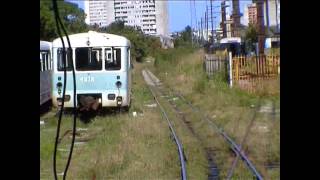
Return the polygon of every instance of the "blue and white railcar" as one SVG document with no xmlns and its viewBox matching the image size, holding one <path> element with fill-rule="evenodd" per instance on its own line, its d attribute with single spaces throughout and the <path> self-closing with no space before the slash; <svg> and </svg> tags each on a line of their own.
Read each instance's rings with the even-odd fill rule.
<svg viewBox="0 0 320 180">
<path fill-rule="evenodd" d="M 52 61 L 52 52 L 51 54 L 52 43 L 50 42 L 44 41 L 40 41 L 40 106 L 47 102 L 51 99 L 51 79 Z"/>
<path fill-rule="evenodd" d="M 67 77 L 66 94 L 64 103 L 64 107 L 73 107 L 73 103 L 75 100 L 73 94 L 73 80 L 71 62 L 74 64 L 76 77 L 76 91 L 77 95 L 76 102 L 77 106 L 88 110 L 92 109 L 96 110 L 99 107 L 124 107 L 129 108 L 131 100 L 131 78 L 130 55 L 130 41 L 124 37 L 116 35 L 91 31 L 88 32 L 70 35 L 69 37 L 72 49 L 68 51 L 66 67 L 67 73 Z M 62 93 L 64 85 L 62 45 L 60 38 L 53 41 L 53 71 L 52 82 L 53 88 L 52 101 L 54 106 L 59 106 L 62 101 Z M 67 49 L 68 45 L 66 37 L 63 37 Z"/>
</svg>

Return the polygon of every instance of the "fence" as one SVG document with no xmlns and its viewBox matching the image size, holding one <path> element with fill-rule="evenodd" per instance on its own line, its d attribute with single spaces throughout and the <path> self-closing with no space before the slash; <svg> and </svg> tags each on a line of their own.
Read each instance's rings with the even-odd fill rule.
<svg viewBox="0 0 320 180">
<path fill-rule="evenodd" d="M 204 58 L 204 68 L 208 76 L 212 76 L 215 73 L 219 71 L 225 71 L 227 66 L 227 61 L 226 57 L 217 56 L 213 55 L 210 55 L 206 54 Z"/>
<path fill-rule="evenodd" d="M 232 58 L 232 69 L 233 77 L 234 81 L 249 79 L 259 78 L 266 79 L 278 76 L 280 73 L 280 56 L 271 56 L 262 55 L 258 56 L 254 56 L 250 57 L 242 56 L 236 56 Z"/>
<path fill-rule="evenodd" d="M 228 58 L 223 56 L 211 55 L 206 54 L 204 58 L 204 68 L 206 72 L 209 77 L 218 71 L 228 74 L 228 79 L 230 86 L 236 85 L 242 89 L 249 90 L 247 91 L 252 92 L 261 91 L 258 89 L 270 90 L 266 86 L 272 87 L 268 84 L 274 85 L 277 78 L 280 74 L 280 55 L 271 55 L 249 56 L 237 56 L 233 57 L 229 52 Z"/>
<path fill-rule="evenodd" d="M 276 55 L 268 55 L 270 56 L 262 55 L 259 56 L 254 56 L 250 57 L 242 56 L 238 56 L 232 57 L 232 76 L 233 82 L 241 88 L 245 89 L 251 92 L 256 91 L 259 85 L 261 87 L 267 83 L 278 77 L 280 73 L 280 56 Z"/>
</svg>

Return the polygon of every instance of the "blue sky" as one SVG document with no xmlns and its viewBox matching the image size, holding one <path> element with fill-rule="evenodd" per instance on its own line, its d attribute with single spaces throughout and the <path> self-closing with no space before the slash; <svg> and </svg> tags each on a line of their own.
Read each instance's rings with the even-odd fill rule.
<svg viewBox="0 0 320 180">
<path fill-rule="evenodd" d="M 206 10 L 206 5 L 210 6 L 210 0 L 197 0 L 193 1 L 185 0 L 168 0 L 169 25 L 169 30 L 170 32 L 179 31 L 183 30 L 187 25 L 191 25 L 191 14 L 190 3 L 194 3 L 196 8 L 195 10 L 196 14 L 192 16 L 193 25 L 195 25 L 195 21 L 197 17 L 198 22 L 202 16 L 204 20 L 205 8 Z M 244 9 L 246 5 L 251 3 L 251 0 L 240 0 L 240 10 L 242 14 Z M 85 1 L 77 0 L 66 0 L 72 2 L 73 2 L 78 4 L 80 8 L 83 8 L 84 2 Z M 220 21 L 220 15 L 219 13 L 215 13 L 214 16 L 216 16 L 215 23 L 217 27 Z M 213 6 L 220 6 L 221 0 L 213 0 Z M 212 12 L 214 12 L 220 11 L 220 7 L 214 7 Z M 192 14 L 195 14 L 193 9 Z"/>
</svg>

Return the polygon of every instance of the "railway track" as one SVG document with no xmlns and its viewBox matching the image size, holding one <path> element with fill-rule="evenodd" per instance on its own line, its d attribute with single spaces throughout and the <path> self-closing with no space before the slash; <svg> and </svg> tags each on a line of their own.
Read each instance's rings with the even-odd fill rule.
<svg viewBox="0 0 320 180">
<path fill-rule="evenodd" d="M 215 150 L 210 147 L 205 146 L 204 141 L 201 137 L 194 129 L 190 123 L 191 122 L 187 120 L 186 116 L 178 107 L 174 102 L 174 100 L 170 99 L 170 96 L 166 95 L 160 88 L 156 88 L 157 90 L 160 94 L 160 96 L 166 98 L 166 99 L 172 108 L 175 112 L 178 118 L 182 121 L 185 126 L 195 138 L 199 141 L 201 146 L 204 151 L 205 152 L 208 163 L 208 180 L 215 180 L 219 179 L 219 171 L 215 162 L 214 161 L 214 154 Z M 155 85 L 161 85 L 160 81 L 151 73 L 148 70 L 144 72 L 146 72 Z"/>
<path fill-rule="evenodd" d="M 182 145 L 179 140 L 178 137 L 175 132 L 171 122 L 167 115 L 167 114 L 164 109 L 159 102 L 156 95 L 154 91 L 150 86 L 151 86 L 155 85 L 152 80 L 145 71 L 142 71 L 144 77 L 148 85 L 148 87 L 154 98 L 154 99 L 159 106 L 161 111 L 163 115 L 167 121 L 168 124 L 172 135 L 176 143 L 178 150 L 180 162 L 181 170 L 181 178 L 182 180 L 186 180 L 187 178 L 186 166 L 185 162 L 185 158 Z"/>
<path fill-rule="evenodd" d="M 220 134 L 227 143 L 232 151 L 236 154 L 236 156 L 241 158 L 245 163 L 252 173 L 256 178 L 257 179 L 262 180 L 263 178 L 261 174 L 259 173 L 254 165 L 250 160 L 244 153 L 239 145 L 220 127 L 216 124 L 206 115 L 198 108 L 196 107 L 189 101 L 180 93 L 176 92 L 169 88 L 168 87 L 170 94 L 173 94 L 180 99 L 187 105 L 191 108 L 192 112 L 196 114 L 196 113 L 200 114 L 201 120 L 208 123 L 211 128 Z M 175 111 L 179 114 L 180 114 L 181 118 L 184 122 L 193 135 L 201 142 L 202 142 L 201 138 L 197 135 L 195 133 L 193 128 L 189 125 L 188 126 L 188 121 L 185 120 L 185 117 L 182 112 L 178 109 L 176 103 L 175 105 L 174 101 L 168 99 L 169 96 L 162 91 L 161 91 L 159 87 L 161 84 L 159 80 L 148 70 L 144 70 L 142 74 L 146 74 L 153 84 L 153 86 L 161 95 L 161 97 L 166 97 L 168 101 Z M 209 179 L 213 179 L 218 178 L 216 165 L 212 165 L 214 164 L 213 160 L 213 156 L 212 149 L 206 149 L 207 157 L 209 166 L 209 172 L 210 172 L 208 176 Z M 153 95 L 155 98 L 155 94 L 153 91 Z M 151 89 L 150 86 L 149 89 Z M 210 153 L 211 150 L 211 155 Z"/>
</svg>

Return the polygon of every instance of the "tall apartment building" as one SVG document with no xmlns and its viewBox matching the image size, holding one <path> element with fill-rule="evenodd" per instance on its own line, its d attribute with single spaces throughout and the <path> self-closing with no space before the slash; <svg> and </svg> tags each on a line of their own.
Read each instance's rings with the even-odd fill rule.
<svg viewBox="0 0 320 180">
<path fill-rule="evenodd" d="M 136 27 L 139 27 L 145 34 L 154 35 L 163 35 L 167 36 L 169 34 L 168 29 L 168 18 L 167 1 L 163 0 L 141 0 L 137 1 L 117 0 L 110 1 L 85 1 L 85 6 L 90 7 L 85 9 L 85 13 L 89 15 L 86 20 L 87 24 L 93 24 L 96 22 L 102 23 L 98 26 L 106 26 L 113 22 L 113 21 L 120 20 L 124 21 L 125 25 Z"/>
<path fill-rule="evenodd" d="M 247 10 L 248 16 L 248 23 L 251 24 L 257 24 L 257 7 L 255 3 L 248 5 L 247 9 L 249 10 Z"/>
<path fill-rule="evenodd" d="M 99 1 L 88 0 L 84 1 L 84 12 L 86 13 L 86 17 L 85 22 L 90 25 L 98 25 L 99 27 L 103 27 L 108 26 L 113 20 L 114 22 L 114 12 L 113 1 Z"/>
</svg>

